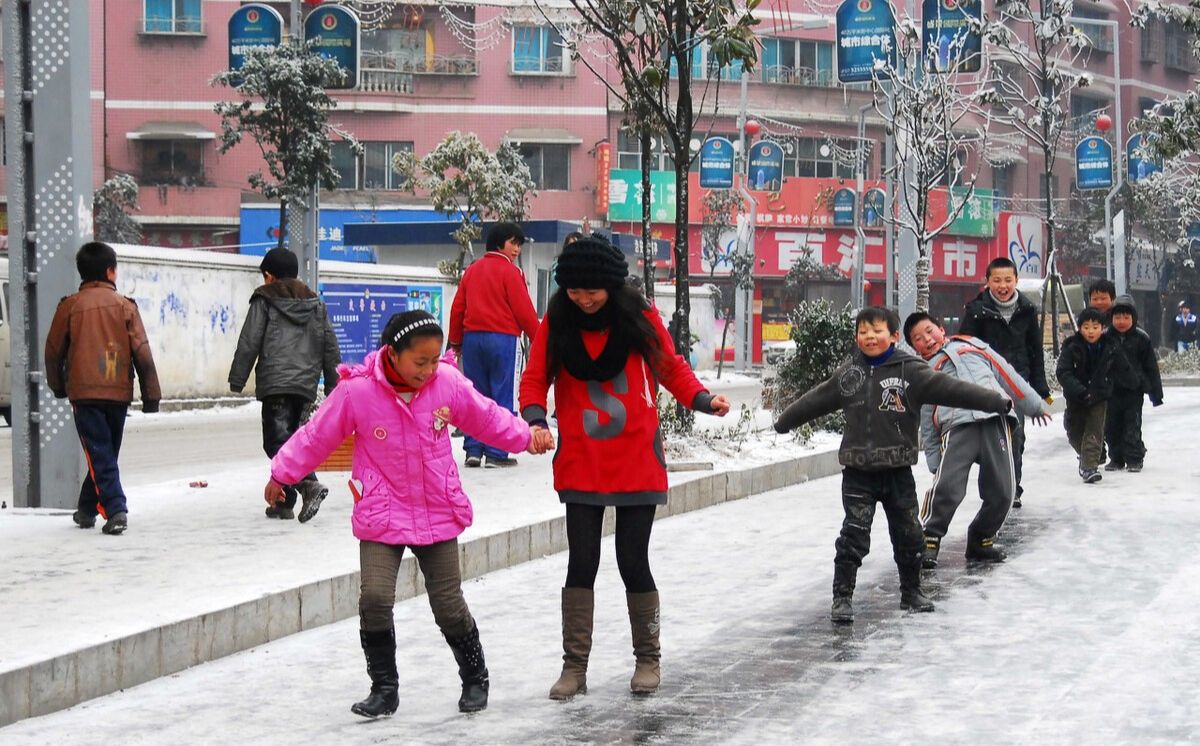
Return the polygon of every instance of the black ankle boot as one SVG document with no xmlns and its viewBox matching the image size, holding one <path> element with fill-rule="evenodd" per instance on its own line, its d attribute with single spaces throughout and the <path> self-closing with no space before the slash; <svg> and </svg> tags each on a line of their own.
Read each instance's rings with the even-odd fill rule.
<svg viewBox="0 0 1200 746">
<path fill-rule="evenodd" d="M 398 675 L 395 658 L 396 646 L 394 629 L 375 631 L 360 630 L 360 639 L 367 663 L 367 670 L 372 682 L 370 696 L 351 706 L 352 712 L 363 717 L 373 718 L 392 715 L 398 707 Z"/>
<path fill-rule="evenodd" d="M 458 638 L 446 638 L 459 667 L 459 673 L 462 683 L 462 693 L 458 703 L 459 710 L 464 713 L 477 712 L 486 708 L 488 703 L 489 676 L 479 638 L 478 628 L 472 623 L 472 630 L 467 634 Z"/>
<path fill-rule="evenodd" d="M 898 567 L 901 594 L 900 605 L 902 609 L 920 612 L 930 612 L 936 610 L 933 602 L 921 592 L 920 577 L 921 563 L 918 555 L 917 563 Z"/>
<path fill-rule="evenodd" d="M 835 562 L 835 571 L 833 585 L 833 602 L 831 608 L 831 621 L 841 624 L 854 622 L 852 602 L 856 581 L 857 567 L 851 563 L 841 562 Z"/>
</svg>

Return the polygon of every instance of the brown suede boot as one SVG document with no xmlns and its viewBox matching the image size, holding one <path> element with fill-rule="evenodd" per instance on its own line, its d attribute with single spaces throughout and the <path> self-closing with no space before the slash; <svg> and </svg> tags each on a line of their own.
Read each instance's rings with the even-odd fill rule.
<svg viewBox="0 0 1200 746">
<path fill-rule="evenodd" d="M 635 671 L 630 683 L 631 692 L 645 694 L 656 691 L 660 683 L 660 609 L 659 592 L 653 591 L 646 593 L 626 593 L 632 634 L 633 649 L 636 659 Z"/>
<path fill-rule="evenodd" d="M 593 589 L 563 587 L 562 592 L 562 602 L 563 670 L 549 692 L 549 699 L 566 700 L 578 694 L 586 693 L 586 674 L 592 642 L 594 599 Z"/>
</svg>

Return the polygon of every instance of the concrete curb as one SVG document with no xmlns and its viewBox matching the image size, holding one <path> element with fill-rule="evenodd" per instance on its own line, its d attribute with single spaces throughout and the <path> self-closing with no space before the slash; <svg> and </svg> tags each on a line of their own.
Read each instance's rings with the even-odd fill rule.
<svg viewBox="0 0 1200 746">
<path fill-rule="evenodd" d="M 356 616 L 358 612 L 359 573 L 354 572 L 303 585 L 5 672 L 0 673 L 0 728 L 22 719 L 44 715 L 278 639 L 282 637 Z M 736 471 L 708 475 L 670 488 L 668 504 L 659 508 L 659 518 L 685 513 L 837 473 L 840 469 L 835 450 Z M 559 517 L 460 544 L 460 562 L 465 580 L 566 550 L 565 518 Z M 402 561 L 397 582 L 397 601 L 424 594 L 424 583 L 411 554 Z M 604 531 L 606 536 L 614 530 L 615 512 L 607 510 Z"/>
</svg>

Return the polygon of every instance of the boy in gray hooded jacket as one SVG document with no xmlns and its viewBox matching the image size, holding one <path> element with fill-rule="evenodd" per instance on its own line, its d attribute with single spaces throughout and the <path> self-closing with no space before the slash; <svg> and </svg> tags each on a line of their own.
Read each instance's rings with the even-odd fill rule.
<svg viewBox="0 0 1200 746">
<path fill-rule="evenodd" d="M 882 307 L 868 307 L 859 312 L 855 321 L 857 351 L 825 381 L 788 406 L 773 425 L 778 433 L 787 432 L 813 419 L 842 409 L 846 422 L 838 456 L 843 467 L 842 498 L 845 516 L 836 547 L 831 620 L 837 623 L 853 622 L 852 598 L 858 569 L 870 549 L 870 532 L 877 504 L 881 504 L 887 517 L 900 581 L 902 608 L 917 611 L 932 611 L 935 605 L 921 592 L 920 579 L 923 539 L 911 466 L 917 462 L 919 413 L 922 404 L 933 403 L 1004 413 L 1011 409 L 1012 403 L 1002 394 L 936 372 L 918 358 L 895 347 L 901 330 L 897 314 Z"/>
<path fill-rule="evenodd" d="M 1013 448 L 1014 421 L 995 413 L 925 404 L 921 414 L 921 434 L 928 468 L 936 475 L 921 507 L 925 541 L 923 568 L 936 568 L 940 543 L 965 495 L 971 466 L 979 463 L 978 489 L 983 504 L 969 528 L 966 555 L 968 561 L 1003 562 L 1007 555 L 993 543 L 1011 508 L 1016 488 Z M 1013 402 L 1016 411 L 1042 425 L 1051 418 L 1043 400 L 1002 356 L 976 337 L 959 335 L 947 338 L 941 319 L 924 312 L 915 312 L 907 318 L 903 327 L 906 339 L 934 370 L 1007 395 Z"/>
<path fill-rule="evenodd" d="M 263 449 L 271 459 L 299 427 L 303 410 L 316 399 L 318 381 L 324 376 L 326 394 L 330 393 L 338 380 L 337 367 L 340 362 L 340 353 L 326 307 L 317 294 L 298 279 L 299 263 L 295 253 L 283 248 L 267 251 L 259 267 L 265 283 L 254 290 L 228 376 L 231 392 L 241 393 L 253 368 L 256 375 L 255 392 L 262 405 Z M 299 484 L 285 486 L 285 501 L 266 509 L 267 518 L 294 519 L 298 492 L 303 501 L 298 519 L 305 523 L 315 515 L 328 491 L 311 472 Z"/>
</svg>

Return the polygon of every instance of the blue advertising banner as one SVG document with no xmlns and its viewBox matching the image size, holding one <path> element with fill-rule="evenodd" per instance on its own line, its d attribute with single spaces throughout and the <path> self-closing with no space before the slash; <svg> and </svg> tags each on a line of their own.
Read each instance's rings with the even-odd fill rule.
<svg viewBox="0 0 1200 746">
<path fill-rule="evenodd" d="M 982 0 L 922 0 L 922 46 L 926 70 L 933 72 L 952 72 L 975 73 L 982 69 L 982 37 L 978 30 L 982 21 Z"/>
<path fill-rule="evenodd" d="M 372 263 L 376 261 L 372 247 L 347 245 L 344 240 L 345 226 L 349 224 L 379 222 L 420 222 L 446 220 L 445 214 L 430 209 L 420 210 L 406 210 L 387 208 L 365 210 L 322 208 L 319 215 L 318 238 L 320 260 Z M 261 255 L 277 245 L 279 226 L 279 211 L 277 206 L 250 207 L 243 206 L 240 212 L 240 253 L 250 255 Z"/>
<path fill-rule="evenodd" d="M 348 8 L 334 5 L 322 5 L 309 13 L 304 24 L 305 40 L 312 42 L 316 51 L 321 55 L 335 61 L 345 74 L 341 81 L 327 85 L 328 89 L 350 89 L 359 86 L 360 32 L 360 23 L 356 14 Z"/>
<path fill-rule="evenodd" d="M 1127 178 L 1131 183 L 1135 183 L 1149 176 L 1162 170 L 1162 164 L 1156 159 L 1140 152 L 1143 146 L 1143 134 L 1135 134 L 1128 139 L 1126 149 L 1127 171 Z"/>
<path fill-rule="evenodd" d="M 700 151 L 700 170 L 699 183 L 702 188 L 715 189 L 727 189 L 733 187 L 734 151 L 732 143 L 729 139 L 722 137 L 709 137 L 704 142 Z"/>
<path fill-rule="evenodd" d="M 389 318 L 394 314 L 417 309 L 425 310 L 435 316 L 444 328 L 443 309 L 443 288 L 435 285 L 394 285 L 347 283 L 321 283 L 320 292 L 327 307 L 331 323 L 335 331 L 343 363 L 361 363 L 367 354 L 381 347 L 381 334 Z"/>
<path fill-rule="evenodd" d="M 896 68 L 895 20 L 889 0 L 844 0 L 836 12 L 836 26 L 837 72 L 840 83 L 872 82 L 872 73 L 877 60 L 882 60 L 890 71 Z"/>
<path fill-rule="evenodd" d="M 881 227 L 883 223 L 883 217 L 885 213 L 886 199 L 886 194 L 884 190 L 877 188 L 873 188 L 866 191 L 863 202 L 863 226 L 868 227 Z"/>
<path fill-rule="evenodd" d="M 754 190 L 776 192 L 780 191 L 782 187 L 784 154 L 782 147 L 777 143 L 769 141 L 762 141 L 754 145 L 750 150 L 748 174 L 749 188 Z"/>
<path fill-rule="evenodd" d="M 242 6 L 232 13 L 228 23 L 229 50 L 228 54 L 229 70 L 239 70 L 244 62 L 245 53 L 253 49 L 272 49 L 282 42 L 283 20 L 279 12 L 267 5 L 250 4 Z"/>
<path fill-rule="evenodd" d="M 833 197 L 833 225 L 838 226 L 854 226 L 857 196 L 854 190 L 849 188 L 843 188 L 836 191 Z"/>
<path fill-rule="evenodd" d="M 1101 137 L 1091 136 L 1082 139 L 1075 148 L 1075 161 L 1077 188 L 1081 190 L 1112 189 L 1113 184 L 1113 151 L 1111 145 Z"/>
</svg>

